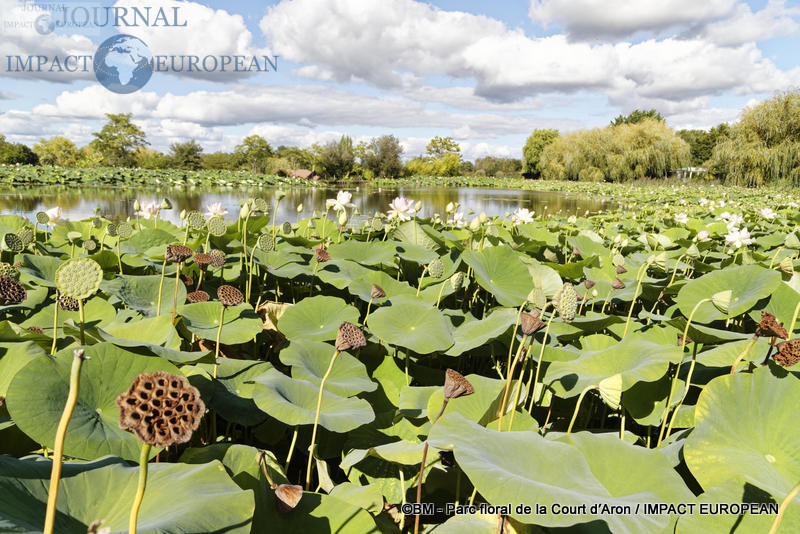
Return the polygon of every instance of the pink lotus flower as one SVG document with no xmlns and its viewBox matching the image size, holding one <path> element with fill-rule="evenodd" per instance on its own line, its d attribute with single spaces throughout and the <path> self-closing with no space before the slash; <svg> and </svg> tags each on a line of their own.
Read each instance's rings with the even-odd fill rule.
<svg viewBox="0 0 800 534">
<path fill-rule="evenodd" d="M 390 204 L 390 209 L 387 214 L 390 219 L 398 219 L 401 221 L 407 221 L 411 220 L 411 217 L 415 215 L 417 210 L 414 205 L 414 201 L 404 197 L 396 197 Z"/>
</svg>

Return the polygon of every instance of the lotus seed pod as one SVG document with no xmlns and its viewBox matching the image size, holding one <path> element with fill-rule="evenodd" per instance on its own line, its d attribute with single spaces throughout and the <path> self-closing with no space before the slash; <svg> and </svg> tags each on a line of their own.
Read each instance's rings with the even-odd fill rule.
<svg viewBox="0 0 800 534">
<path fill-rule="evenodd" d="M 464 283 L 464 273 L 459 271 L 453 274 L 450 279 L 450 283 L 451 287 L 454 291 L 458 291 Z"/>
<path fill-rule="evenodd" d="M 257 247 L 265 252 L 269 252 L 275 250 L 275 241 L 270 233 L 263 233 L 258 237 L 257 242 Z"/>
<path fill-rule="evenodd" d="M 69 297 L 56 290 L 56 299 L 61 309 L 68 311 L 79 311 L 79 302 L 76 298 Z"/>
<path fill-rule="evenodd" d="M 254 198 L 252 202 L 252 211 L 261 213 L 266 214 L 268 211 L 268 205 L 265 199 L 261 198 Z"/>
<path fill-rule="evenodd" d="M 565 283 L 560 290 L 560 296 L 556 305 L 556 309 L 560 317 L 566 322 L 571 322 L 575 317 L 577 310 L 578 296 L 571 283 Z"/>
<path fill-rule="evenodd" d="M 711 297 L 712 303 L 718 310 L 724 314 L 728 314 L 732 300 L 732 290 L 727 290 L 716 293 Z"/>
<path fill-rule="evenodd" d="M 191 303 L 195 303 L 206 302 L 210 300 L 210 295 L 206 292 L 201 290 L 197 290 L 187 294 L 187 300 Z"/>
<path fill-rule="evenodd" d="M 684 337 L 682 333 L 678 332 L 677 335 L 677 345 L 680 346 L 684 346 L 693 343 L 693 340 L 687 335 L 685 338 L 685 344 L 684 341 Z"/>
<path fill-rule="evenodd" d="M 383 221 L 379 218 L 376 217 L 372 219 L 371 224 L 372 230 L 377 232 L 383 230 Z"/>
<path fill-rule="evenodd" d="M 44 335 L 44 331 L 41 327 L 33 326 L 29 326 L 27 329 L 28 331 L 33 332 L 40 335 Z M 0 397 L 0 406 L 2 406 L 2 397 Z"/>
<path fill-rule="evenodd" d="M 118 234 L 118 228 L 116 224 L 111 223 L 107 225 L 105 230 L 106 234 L 112 237 L 116 237 Z"/>
<path fill-rule="evenodd" d="M 667 266 L 667 255 L 665 251 L 654 256 L 652 263 L 662 270 L 666 270 Z"/>
<path fill-rule="evenodd" d="M 474 388 L 466 378 L 459 373 L 453 370 L 448 368 L 446 372 L 444 387 L 444 396 L 447 400 L 463 396 L 474 394 Z"/>
<path fill-rule="evenodd" d="M 17 234 L 22 242 L 24 248 L 28 246 L 33 243 L 35 236 L 33 229 L 29 226 L 24 226 L 18 230 Z"/>
<path fill-rule="evenodd" d="M 315 252 L 316 262 L 320 263 L 329 261 L 331 257 L 327 250 L 321 247 L 315 248 Z"/>
<path fill-rule="evenodd" d="M 227 231 L 227 226 L 223 218 L 219 216 L 214 216 L 209 219 L 207 223 L 207 227 L 210 234 L 217 237 L 225 235 Z"/>
<path fill-rule="evenodd" d="M 775 354 L 774 359 L 777 364 L 783 367 L 791 367 L 797 364 L 800 360 L 800 338 L 782 342 L 777 344 L 778 352 Z"/>
<path fill-rule="evenodd" d="M 21 238 L 15 233 L 7 233 L 3 236 L 2 243 L 2 249 L 15 253 L 21 252 L 24 248 L 23 242 Z"/>
<path fill-rule="evenodd" d="M 470 230 L 474 232 L 475 232 L 479 231 L 481 227 L 481 223 L 479 219 L 480 218 L 474 217 L 476 218 L 473 218 L 469 225 Z"/>
<path fill-rule="evenodd" d="M 199 230 L 205 227 L 206 223 L 206 220 L 204 216 L 200 211 L 192 210 L 187 214 L 186 218 L 188 227 L 194 230 Z"/>
<path fill-rule="evenodd" d="M 217 296 L 220 302 L 226 307 L 236 306 L 244 302 L 244 295 L 236 288 L 229 285 L 221 285 L 217 291 Z"/>
<path fill-rule="evenodd" d="M 198 427 L 205 410 L 205 405 L 198 390 L 190 384 L 184 376 L 174 375 L 160 371 L 152 373 L 140 374 L 133 381 L 128 391 L 117 397 L 116 402 L 120 412 L 119 426 L 123 429 L 132 432 L 144 443 L 159 447 L 166 447 L 187 442 Z"/>
<path fill-rule="evenodd" d="M 292 224 L 287 221 L 282 224 L 281 229 L 282 233 L 286 235 L 291 234 L 293 230 Z"/>
<path fill-rule="evenodd" d="M 2 276 L 0 276 L 0 305 L 6 306 L 11 305 L 16 305 L 21 303 L 27 298 L 27 292 L 21 283 L 17 280 L 13 278 Z"/>
<path fill-rule="evenodd" d="M 588 279 L 585 279 L 584 281 L 584 285 L 587 290 L 590 289 L 591 289 L 595 286 L 596 282 L 593 281 Z"/>
<path fill-rule="evenodd" d="M 92 225 L 94 229 L 98 229 L 102 228 L 103 224 L 103 220 L 98 217 L 94 217 L 92 220 Z"/>
<path fill-rule="evenodd" d="M 787 257 L 780 261 L 779 267 L 781 271 L 791 277 L 794 273 L 793 262 L 791 257 Z"/>
<path fill-rule="evenodd" d="M 303 493 L 302 486 L 298 485 L 279 484 L 275 489 L 276 505 L 279 511 L 283 513 L 287 513 L 294 509 L 301 500 Z"/>
<path fill-rule="evenodd" d="M 615 277 L 611 284 L 613 289 L 620 290 L 620 289 L 624 289 L 627 285 L 621 280 L 617 277 Z"/>
<path fill-rule="evenodd" d="M 788 339 L 789 336 L 787 330 L 784 328 L 783 323 L 778 323 L 776 317 L 772 314 L 762 310 L 761 320 L 756 329 L 756 335 L 760 337 L 775 337 L 783 339 Z"/>
<path fill-rule="evenodd" d="M 361 348 L 366 345 L 366 339 L 361 329 L 349 322 L 343 322 L 338 329 L 337 336 L 335 342 L 335 346 L 338 351 L 344 351 Z"/>
<path fill-rule="evenodd" d="M 93 253 L 98 247 L 98 242 L 93 239 L 88 239 L 83 242 L 83 248 L 89 253 Z"/>
<path fill-rule="evenodd" d="M 75 258 L 69 260 L 63 264 L 56 270 L 55 277 L 55 284 L 58 290 L 65 295 L 80 300 L 84 300 L 90 297 L 98 290 L 103 278 L 103 271 L 100 265 L 95 261 L 89 258 Z"/>
<path fill-rule="evenodd" d="M 182 263 L 193 256 L 194 252 L 190 247 L 183 245 L 169 245 L 166 247 L 165 258 L 168 262 Z"/>
<path fill-rule="evenodd" d="M 205 253 L 195 253 L 193 258 L 195 263 L 201 270 L 205 271 L 212 262 L 212 255 Z"/>
<path fill-rule="evenodd" d="M 384 290 L 381 286 L 374 284 L 373 284 L 371 288 L 370 298 L 374 299 L 378 299 L 383 298 L 387 295 L 386 294 Z"/>
<path fill-rule="evenodd" d="M 5 262 L 0 262 L 0 276 L 12 278 L 16 278 L 19 273 L 15 267 L 9 263 Z"/>
<path fill-rule="evenodd" d="M 437 279 L 442 277 L 444 273 L 444 266 L 440 258 L 436 258 L 428 264 L 428 272 L 430 276 Z"/>
<path fill-rule="evenodd" d="M 275 194 L 277 200 L 279 201 L 286 197 L 286 192 L 285 192 L 282 190 L 277 190 Z"/>
<path fill-rule="evenodd" d="M 212 258 L 211 265 L 213 268 L 218 269 L 224 267 L 225 261 L 225 254 L 219 250 L 214 249 L 209 252 L 209 254 Z"/>
<path fill-rule="evenodd" d="M 118 235 L 120 239 L 126 240 L 130 238 L 133 234 L 133 228 L 128 222 L 123 222 L 118 225 L 117 230 Z"/>
<path fill-rule="evenodd" d="M 50 221 L 50 219 L 46 212 L 42 212 L 40 211 L 35 214 L 35 218 L 37 223 L 41 225 L 47 225 Z"/>
<path fill-rule="evenodd" d="M 628 272 L 626 268 L 625 267 L 621 265 L 617 265 L 616 270 L 617 274 L 623 274 Z"/>
<path fill-rule="evenodd" d="M 173 206 L 170 200 L 166 198 L 164 198 L 161 203 L 160 205 L 160 209 L 165 210 L 170 210 L 174 207 Z"/>
<path fill-rule="evenodd" d="M 532 335 L 544 327 L 545 323 L 540 318 L 538 311 L 534 311 L 530 313 L 523 312 L 520 316 L 520 328 L 524 335 L 528 336 Z"/>
</svg>

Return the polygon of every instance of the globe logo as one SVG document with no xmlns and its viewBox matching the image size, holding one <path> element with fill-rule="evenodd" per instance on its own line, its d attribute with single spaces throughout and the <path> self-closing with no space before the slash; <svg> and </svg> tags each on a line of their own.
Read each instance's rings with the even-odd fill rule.
<svg viewBox="0 0 800 534">
<path fill-rule="evenodd" d="M 103 42 L 98 49 L 94 57 L 93 66 L 95 74 L 99 82 L 110 91 L 119 94 L 129 94 L 135 92 L 145 86 L 151 78 L 154 69 L 152 53 L 143 41 L 131 35 L 121 34 L 112 37 Z"/>
<path fill-rule="evenodd" d="M 35 19 L 34 26 L 36 31 L 42 35 L 47 35 L 53 32 L 55 28 L 55 24 L 50 14 L 42 14 Z"/>
</svg>

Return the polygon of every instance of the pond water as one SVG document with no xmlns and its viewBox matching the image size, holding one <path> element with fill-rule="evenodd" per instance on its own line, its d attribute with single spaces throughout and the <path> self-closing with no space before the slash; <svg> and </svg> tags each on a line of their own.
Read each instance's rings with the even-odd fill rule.
<svg viewBox="0 0 800 534">
<path fill-rule="evenodd" d="M 205 213 L 209 203 L 221 203 L 228 212 L 225 218 L 236 218 L 242 198 L 263 197 L 273 208 L 276 189 L 233 189 L 207 190 L 174 188 L 162 190 L 157 189 L 40 187 L 14 190 L 0 190 L 0 214 L 14 214 L 26 216 L 32 220 L 36 213 L 59 205 L 63 211 L 63 218 L 74 220 L 93 216 L 97 207 L 102 216 L 115 220 L 135 217 L 133 203 L 136 198 L 142 203 L 169 198 L 174 209 L 161 211 L 159 218 L 178 223 L 181 210 L 198 210 Z M 363 187 L 345 189 L 353 194 L 352 201 L 362 215 L 388 211 L 390 202 L 398 195 L 422 202 L 421 216 L 426 217 L 438 213 L 444 217 L 446 204 L 457 201 L 466 215 L 470 209 L 477 213 L 484 212 L 488 215 L 502 215 L 521 207 L 537 212 L 579 214 L 598 211 L 612 206 L 613 202 L 562 192 L 546 192 L 504 189 L 469 188 L 384 188 Z M 297 206 L 302 204 L 304 209 L 301 217 L 307 217 L 315 210 L 324 212 L 326 199 L 336 198 L 337 189 L 313 188 L 285 189 L 286 196 L 279 205 L 277 222 L 294 221 L 297 217 Z"/>
</svg>

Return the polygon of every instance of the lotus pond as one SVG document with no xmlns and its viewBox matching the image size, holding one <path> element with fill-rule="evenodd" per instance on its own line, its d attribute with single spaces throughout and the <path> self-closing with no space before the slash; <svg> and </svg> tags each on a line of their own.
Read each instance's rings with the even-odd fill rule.
<svg viewBox="0 0 800 534">
<path fill-rule="evenodd" d="M 366 210 L 349 194 L 328 193 L 326 207 L 297 214 L 290 197 L 257 193 L 226 216 L 190 209 L 172 221 L 152 216 L 60 218 L 58 212 L 0 216 L 0 532 L 276 532 L 595 533 L 799 532 L 800 528 L 800 399 L 798 317 L 800 310 L 800 209 L 788 192 L 688 186 L 582 186 L 584 192 L 610 195 L 621 203 L 596 214 L 516 211 L 510 215 L 455 215 L 471 207 L 399 198 Z"/>
</svg>

